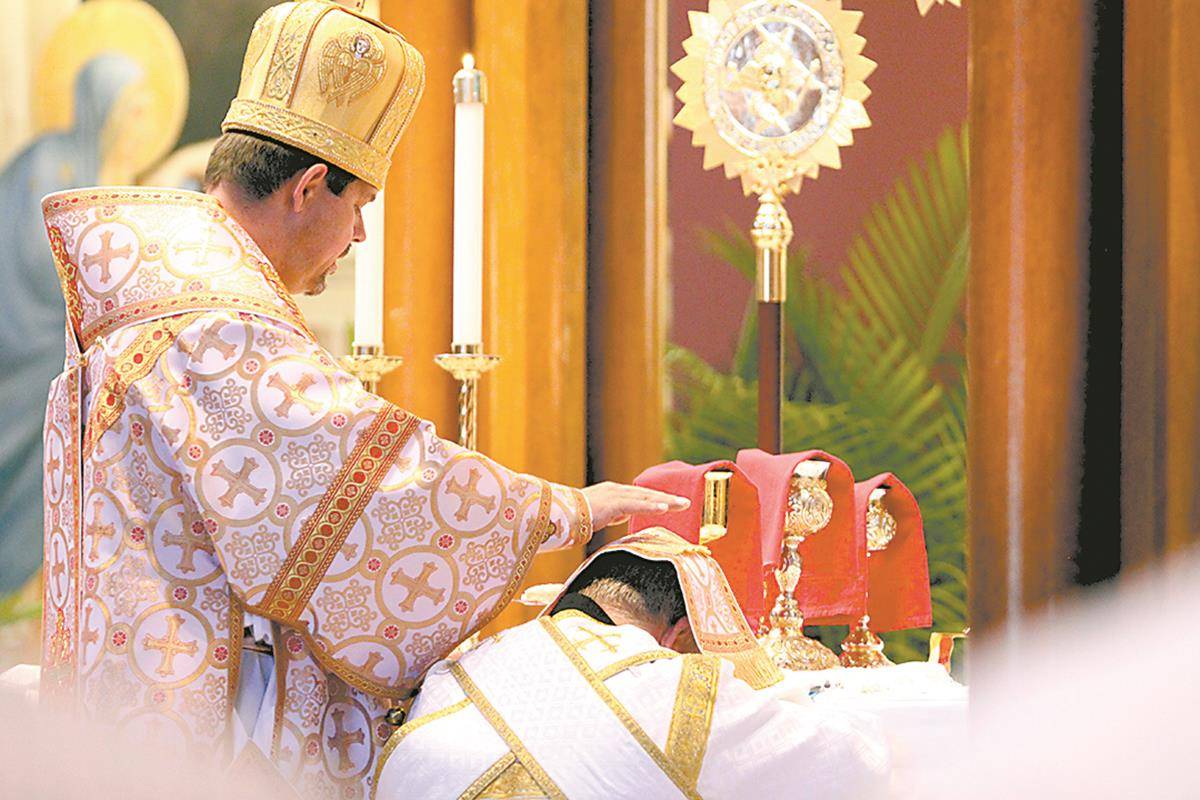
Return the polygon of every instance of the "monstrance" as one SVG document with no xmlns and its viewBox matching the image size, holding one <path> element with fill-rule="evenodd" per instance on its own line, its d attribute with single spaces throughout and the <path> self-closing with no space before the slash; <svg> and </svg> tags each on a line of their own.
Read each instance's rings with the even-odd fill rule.
<svg viewBox="0 0 1200 800">
<path fill-rule="evenodd" d="M 787 194 L 797 192 L 804 177 L 816 179 L 821 167 L 840 168 L 839 148 L 853 143 L 852 130 L 870 125 L 863 103 L 870 94 L 865 81 L 876 65 L 861 54 L 866 40 L 855 33 L 862 13 L 843 9 L 841 0 L 711 0 L 708 12 L 689 12 L 692 36 L 683 43 L 686 55 L 671 68 L 684 81 L 676 96 L 684 103 L 674 122 L 693 132 L 692 143 L 704 149 L 704 169 L 723 166 L 727 177 L 740 179 L 745 193 L 759 195 L 759 206 L 751 234 L 756 248 L 759 345 L 758 447 L 775 454 L 781 450 L 782 356 L 782 305 L 786 298 L 786 250 L 794 232 L 783 202 Z"/>
</svg>

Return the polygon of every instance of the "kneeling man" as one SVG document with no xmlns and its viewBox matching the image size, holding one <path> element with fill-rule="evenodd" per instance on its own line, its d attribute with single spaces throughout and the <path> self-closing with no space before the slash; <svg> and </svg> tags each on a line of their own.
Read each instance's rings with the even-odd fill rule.
<svg viewBox="0 0 1200 800">
<path fill-rule="evenodd" d="M 496 635 L 455 660 L 441 661 L 430 670 L 408 722 L 389 739 L 376 779 L 376 798 L 697 798 L 871 797 L 883 785 L 888 758 L 881 738 L 855 719 L 812 705 L 806 695 L 792 696 L 780 687 L 783 676 L 759 648 L 721 570 L 705 549 L 659 527 L 636 533 L 597 551 L 569 580 L 566 590 L 540 618 Z"/>
</svg>

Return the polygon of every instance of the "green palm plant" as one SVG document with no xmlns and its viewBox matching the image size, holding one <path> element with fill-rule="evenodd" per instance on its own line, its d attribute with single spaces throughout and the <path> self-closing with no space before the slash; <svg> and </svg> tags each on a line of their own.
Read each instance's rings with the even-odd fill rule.
<svg viewBox="0 0 1200 800">
<path fill-rule="evenodd" d="M 839 272 L 841 283 L 804 277 L 805 254 L 795 252 L 789 260 L 789 295 L 785 308 L 785 396 L 783 419 L 785 451 L 818 447 L 841 456 L 861 479 L 884 471 L 894 471 L 914 492 L 922 510 L 929 554 L 935 630 L 958 630 L 966 625 L 965 521 L 966 501 L 966 384 L 964 295 L 968 268 L 969 231 L 966 130 L 945 132 L 871 212 Z M 756 439 L 756 324 L 751 300 L 730 371 L 717 371 L 689 350 L 671 347 L 666 357 L 674 404 L 668 423 L 667 449 L 672 457 L 696 463 L 726 456 Z M 746 235 L 731 226 L 723 231 L 703 231 L 707 247 L 753 281 L 755 266 L 754 248 Z M 923 632 L 899 632 L 885 636 L 889 655 L 898 662 L 925 657 L 928 639 Z M 839 641 L 844 630 L 823 632 L 826 640 Z"/>
</svg>

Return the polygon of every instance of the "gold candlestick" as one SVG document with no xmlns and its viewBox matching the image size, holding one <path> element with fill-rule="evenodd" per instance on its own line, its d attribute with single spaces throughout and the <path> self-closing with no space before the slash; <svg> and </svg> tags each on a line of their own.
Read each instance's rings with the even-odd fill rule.
<svg viewBox="0 0 1200 800">
<path fill-rule="evenodd" d="M 785 669 L 800 670 L 830 669 L 838 666 L 838 657 L 821 643 L 803 634 L 804 616 L 795 595 L 802 572 L 802 561 L 798 551 L 800 543 L 825 528 L 832 519 L 833 503 L 827 489 L 826 479 L 830 464 L 822 461 L 806 461 L 797 466 L 790 488 L 780 567 L 774 571 L 779 593 L 769 616 L 769 629 L 758 639 L 778 666 Z"/>
<path fill-rule="evenodd" d="M 869 629 L 869 615 L 864 614 L 852 629 L 842 643 L 840 661 L 844 667 L 875 668 L 894 664 L 884 654 L 884 645 L 881 639 Z M 882 503 L 889 487 L 878 487 L 871 492 L 867 512 L 867 557 L 886 548 L 897 534 L 897 521 Z"/>
<path fill-rule="evenodd" d="M 340 362 L 342 367 L 359 379 L 367 390 L 373 393 L 377 391 L 379 379 L 399 367 L 404 360 L 399 356 L 384 355 L 382 346 L 377 344 L 360 344 L 356 342 L 352 346 L 352 354 L 341 357 Z"/>
<path fill-rule="evenodd" d="M 480 377 L 495 368 L 501 362 L 501 357 L 497 355 L 482 354 L 482 344 L 456 344 L 452 345 L 451 352 L 435 356 L 435 362 L 460 382 L 459 399 L 459 441 L 462 446 L 472 450 L 477 448 L 477 421 L 478 381 Z"/>
</svg>

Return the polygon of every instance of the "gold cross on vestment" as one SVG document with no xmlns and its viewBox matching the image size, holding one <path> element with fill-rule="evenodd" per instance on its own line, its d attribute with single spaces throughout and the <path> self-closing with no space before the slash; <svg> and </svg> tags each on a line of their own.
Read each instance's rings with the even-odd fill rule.
<svg viewBox="0 0 1200 800">
<path fill-rule="evenodd" d="M 185 242 L 175 245 L 174 250 L 179 254 L 192 252 L 199 253 L 193 263 L 193 267 L 209 267 L 208 256 L 211 250 L 226 256 L 232 257 L 234 253 L 233 249 L 227 245 L 221 244 L 213 245 L 212 240 L 212 227 L 206 228 L 204 241 Z"/>
<path fill-rule="evenodd" d="M 103 506 L 103 501 L 97 497 L 93 500 L 92 517 L 87 526 L 87 530 L 90 538 L 89 543 L 89 560 L 95 560 L 98 556 L 97 547 L 98 539 L 107 538 L 115 535 L 116 529 L 113 524 L 101 524 L 100 517 Z"/>
<path fill-rule="evenodd" d="M 477 505 L 490 513 L 495 508 L 496 498 L 483 495 L 477 488 L 481 475 L 476 469 L 470 469 L 465 483 L 459 483 L 455 480 L 448 480 L 446 486 L 447 493 L 456 495 L 461 503 L 455 515 L 455 520 L 462 522 L 467 520 L 471 505 Z"/>
<path fill-rule="evenodd" d="M 85 644 L 93 644 L 97 642 L 99 637 L 99 631 L 90 627 L 90 620 L 93 610 L 93 606 L 88 605 L 85 609 L 85 615 L 84 619 L 82 639 Z"/>
<path fill-rule="evenodd" d="M 185 619 L 179 614 L 172 614 L 166 618 L 168 631 L 165 637 L 156 638 L 146 634 L 143 639 L 143 647 L 162 652 L 162 660 L 156 671 L 159 676 L 169 676 L 174 674 L 174 658 L 179 654 L 195 655 L 198 649 L 197 641 L 186 642 L 178 637 L 178 633 Z"/>
<path fill-rule="evenodd" d="M 222 339 L 219 332 L 225 323 L 221 321 L 215 321 L 202 331 L 200 338 L 194 344 L 188 345 L 181 344 L 180 348 L 194 361 L 201 361 L 210 349 L 215 349 L 226 359 L 232 358 L 237 349 L 236 345 Z"/>
<path fill-rule="evenodd" d="M 417 599 L 424 597 L 429 599 L 436 603 L 441 603 L 445 595 L 445 589 L 435 589 L 428 585 L 428 580 L 436 570 L 436 565 L 432 562 L 424 562 L 420 574 L 415 578 L 408 577 L 399 566 L 393 575 L 391 581 L 393 585 L 402 585 L 407 591 L 406 596 L 398 606 L 405 612 L 411 612 Z"/>
<path fill-rule="evenodd" d="M 339 754 L 339 770 L 348 770 L 353 768 L 353 763 L 348 754 L 350 746 L 354 744 L 363 745 L 365 736 L 361 730 L 357 730 L 351 733 L 346 731 L 344 725 L 345 711 L 338 709 L 331 714 L 335 729 L 333 735 L 326 737 L 329 743 Z"/>
<path fill-rule="evenodd" d="M 620 635 L 616 633 L 610 634 L 606 634 L 598 633 L 585 625 L 580 625 L 576 628 L 583 636 L 572 640 L 572 643 L 579 649 L 583 649 L 593 644 L 597 644 L 605 648 L 608 652 L 617 653 L 617 647 L 609 640 L 614 640 L 619 642 Z"/>
<path fill-rule="evenodd" d="M 183 552 L 177 567 L 180 572 L 190 573 L 195 571 L 194 560 L 194 555 L 197 549 L 213 556 L 213 546 L 207 535 L 194 533 L 187 517 L 183 512 L 179 512 L 180 522 L 180 533 L 166 533 L 163 537 L 163 541 L 166 545 L 180 547 Z"/>
<path fill-rule="evenodd" d="M 311 373 L 304 373 L 294 385 L 289 384 L 280 373 L 273 373 L 267 382 L 267 386 L 281 392 L 283 399 L 274 409 L 274 414 L 283 417 L 288 417 L 293 406 L 298 403 L 305 407 L 310 413 L 315 415 L 323 409 L 323 404 L 318 401 L 305 397 L 304 392 L 316 384 L 316 380 Z"/>
<path fill-rule="evenodd" d="M 226 492 L 218 498 L 219 502 L 227 508 L 232 507 L 239 494 L 244 494 L 257 504 L 261 504 L 265 499 L 267 493 L 265 488 L 256 487 L 250 482 L 249 478 L 258 467 L 256 459 L 245 457 L 239 472 L 235 472 L 223 461 L 215 463 L 210 471 L 212 475 L 226 481 L 228 487 Z"/>
<path fill-rule="evenodd" d="M 88 268 L 98 265 L 100 266 L 100 281 L 105 282 L 111 281 L 111 262 L 117 258 L 130 258 L 132 254 L 132 247 L 128 244 L 116 249 L 112 248 L 111 243 L 113 231 L 106 231 L 100 234 L 101 241 L 99 250 L 94 253 L 85 255 L 82 266 Z"/>
</svg>

